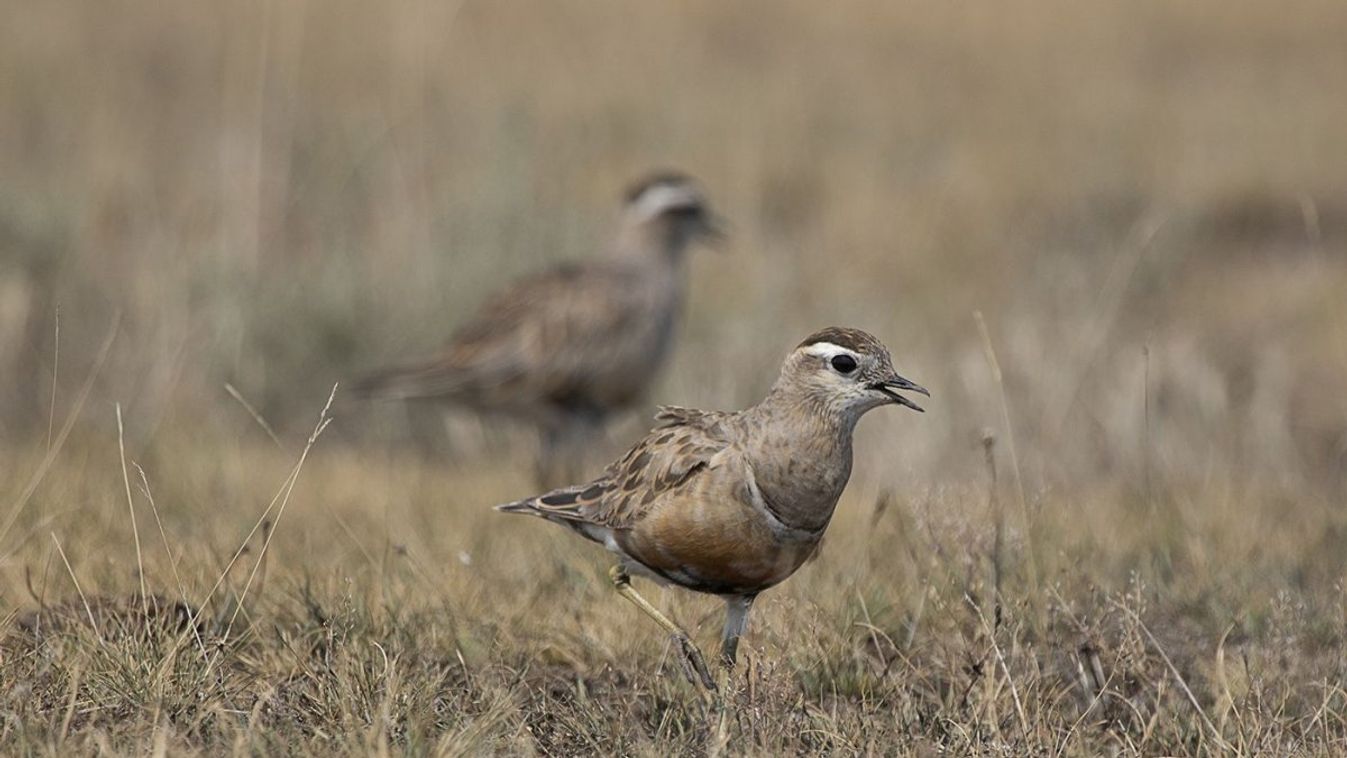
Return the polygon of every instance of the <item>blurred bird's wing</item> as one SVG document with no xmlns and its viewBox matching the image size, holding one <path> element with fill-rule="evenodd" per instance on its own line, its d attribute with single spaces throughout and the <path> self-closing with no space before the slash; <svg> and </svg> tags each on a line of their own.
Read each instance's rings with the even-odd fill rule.
<svg viewBox="0 0 1347 758">
<path fill-rule="evenodd" d="M 632 272 L 604 261 L 562 266 L 517 282 L 486 301 L 474 317 L 455 332 L 444 351 L 424 363 L 395 368 L 371 376 L 357 385 L 357 391 L 367 396 L 401 399 L 465 395 L 489 403 L 494 399 L 513 404 L 552 397 L 582 389 L 588 372 L 605 366 L 612 350 L 627 343 L 618 334 L 634 320 L 643 316 L 647 301 Z"/>
<path fill-rule="evenodd" d="M 638 520 L 661 498 L 689 487 L 699 473 L 711 465 L 714 457 L 731 446 L 725 421 L 734 414 L 665 406 L 658 410 L 656 427 L 620 459 L 609 466 L 601 477 L 588 484 L 556 490 L 540 496 L 497 507 L 504 512 L 526 512 L 558 520 L 582 522 L 614 529 L 626 528 Z"/>
</svg>

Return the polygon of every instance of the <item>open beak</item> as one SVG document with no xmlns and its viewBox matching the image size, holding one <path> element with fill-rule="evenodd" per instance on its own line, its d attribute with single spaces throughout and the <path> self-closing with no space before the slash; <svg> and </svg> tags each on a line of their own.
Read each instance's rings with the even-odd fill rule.
<svg viewBox="0 0 1347 758">
<path fill-rule="evenodd" d="M 930 397 L 930 391 L 896 374 L 889 379 L 871 384 L 870 388 L 878 391 L 890 398 L 894 403 L 908 407 L 919 412 L 924 412 L 924 409 L 898 392 L 900 390 L 915 392 Z"/>
</svg>

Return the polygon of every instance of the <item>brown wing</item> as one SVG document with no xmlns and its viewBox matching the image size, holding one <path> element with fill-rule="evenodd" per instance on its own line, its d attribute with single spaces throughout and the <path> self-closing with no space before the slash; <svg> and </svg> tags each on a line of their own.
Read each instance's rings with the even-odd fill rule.
<svg viewBox="0 0 1347 758">
<path fill-rule="evenodd" d="M 626 528 L 639 519 L 661 497 L 688 484 L 721 451 L 729 445 L 723 423 L 730 414 L 664 406 L 656 414 L 657 426 L 624 456 L 607 468 L 602 476 L 589 484 L 557 490 L 538 497 L 499 507 L 503 511 L 527 512 L 568 521 L 578 521 L 615 529 Z"/>
<path fill-rule="evenodd" d="M 442 353 L 421 364 L 395 368 L 373 376 L 357 385 L 362 394 L 403 399 L 420 397 L 471 396 L 486 403 L 498 398 L 513 403 L 582 393 L 593 369 L 605 366 L 612 351 L 628 344 L 619 334 L 636 319 L 643 318 L 647 300 L 632 271 L 604 260 L 581 264 L 570 264 L 520 281 L 486 301 L 475 317 L 456 331 Z"/>
</svg>

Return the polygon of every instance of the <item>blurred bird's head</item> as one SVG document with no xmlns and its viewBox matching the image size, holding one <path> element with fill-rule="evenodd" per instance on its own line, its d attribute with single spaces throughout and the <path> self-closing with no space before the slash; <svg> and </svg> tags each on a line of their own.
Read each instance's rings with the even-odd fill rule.
<svg viewBox="0 0 1347 758">
<path fill-rule="evenodd" d="M 622 236 L 625 243 L 643 246 L 653 244 L 669 254 L 680 255 L 691 243 L 699 241 L 715 242 L 724 238 L 724 225 L 721 219 L 712 211 L 698 183 L 689 176 L 675 172 L 663 172 L 652 175 L 632 186 L 625 195 Z"/>
<path fill-rule="evenodd" d="M 807 337 L 787 358 L 775 391 L 787 394 L 793 399 L 853 422 L 870 409 L 886 405 L 900 405 L 922 412 L 922 408 L 898 391 L 908 391 L 930 396 L 926 389 L 900 376 L 893 367 L 889 352 L 877 338 L 859 329 L 830 327 Z"/>
</svg>

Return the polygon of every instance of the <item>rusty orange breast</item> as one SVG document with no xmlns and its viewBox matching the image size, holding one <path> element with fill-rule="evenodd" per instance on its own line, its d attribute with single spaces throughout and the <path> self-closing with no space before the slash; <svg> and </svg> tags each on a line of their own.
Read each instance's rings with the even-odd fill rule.
<svg viewBox="0 0 1347 758">
<path fill-rule="evenodd" d="M 618 534 L 618 544 L 630 557 L 672 582 L 693 590 L 717 594 L 753 594 L 787 579 L 812 553 L 818 541 L 785 540 L 776 534 L 760 514 L 738 503 L 693 500 L 673 503 L 653 511 L 633 527 Z"/>
</svg>

